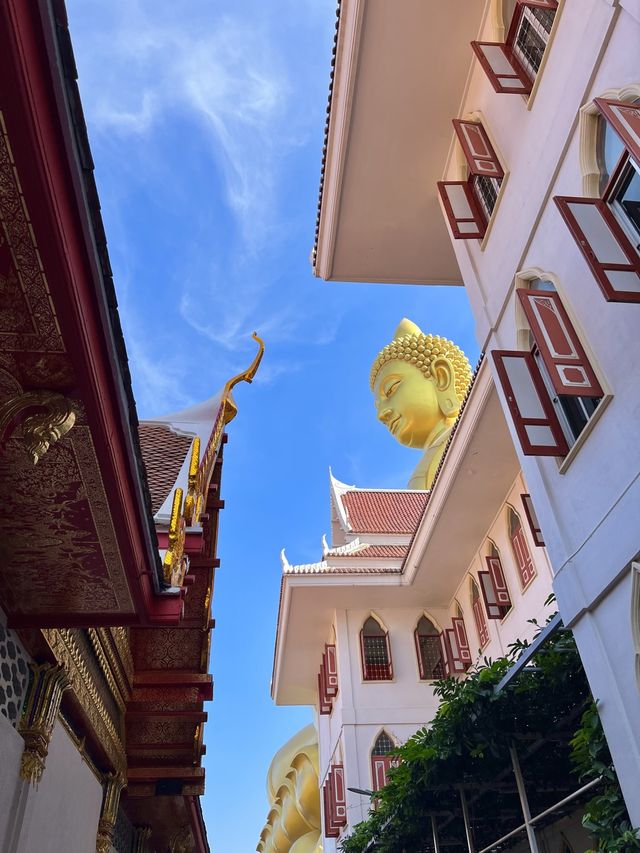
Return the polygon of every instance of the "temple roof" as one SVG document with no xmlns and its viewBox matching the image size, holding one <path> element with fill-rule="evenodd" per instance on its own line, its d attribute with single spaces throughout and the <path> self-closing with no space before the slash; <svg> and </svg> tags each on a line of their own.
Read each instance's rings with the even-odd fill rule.
<svg viewBox="0 0 640 853">
<path fill-rule="evenodd" d="M 333 506 L 341 526 L 345 532 L 353 534 L 380 534 L 394 536 L 400 535 L 405 536 L 413 534 L 419 522 L 429 497 L 429 492 L 413 490 L 363 489 L 348 485 L 336 479 L 330 471 L 330 487 Z"/>
<path fill-rule="evenodd" d="M 172 498 L 175 488 L 187 489 L 190 452 L 194 438 L 199 437 L 203 449 L 212 435 L 219 418 L 223 417 L 225 393 L 222 391 L 206 400 L 183 410 L 140 422 L 139 427 L 140 442 L 152 499 L 152 507 L 156 523 L 167 523 L 170 515 Z"/>
<path fill-rule="evenodd" d="M 145 466 L 152 503 L 152 510 L 154 517 L 171 491 L 192 443 L 192 437 L 174 432 L 169 425 L 141 422 L 139 426 L 140 445 Z"/>
</svg>

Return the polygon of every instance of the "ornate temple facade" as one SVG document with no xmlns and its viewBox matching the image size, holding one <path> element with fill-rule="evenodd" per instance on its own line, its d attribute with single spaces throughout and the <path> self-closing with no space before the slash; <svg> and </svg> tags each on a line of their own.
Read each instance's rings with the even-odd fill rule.
<svg viewBox="0 0 640 853">
<path fill-rule="evenodd" d="M 237 381 L 253 379 L 263 347 L 249 370 L 229 382 L 213 399 L 183 412 L 139 423 L 136 415 L 63 1 L 30 3 L 11 0 L 0 7 L 0 480 L 2 487 L 0 515 L 0 849 L 5 853 L 115 853 L 206 853 L 209 849 L 200 801 L 204 788 L 204 703 L 213 697 L 209 658 L 220 495 L 226 427 L 237 411 L 230 392 Z"/>
<path fill-rule="evenodd" d="M 547 551 L 561 618 L 573 632 L 605 730 L 632 824 L 640 825 L 640 577 L 639 560 L 640 456 L 636 423 L 640 405 L 638 317 L 640 294 L 640 10 L 636 0 L 468 0 L 462 16 L 456 4 L 341 0 L 338 8 L 318 215 L 312 262 L 315 275 L 328 280 L 465 286 L 475 318 L 477 338 L 494 381 L 497 395 Z M 433 507 L 440 480 L 428 504 Z"/>
</svg>

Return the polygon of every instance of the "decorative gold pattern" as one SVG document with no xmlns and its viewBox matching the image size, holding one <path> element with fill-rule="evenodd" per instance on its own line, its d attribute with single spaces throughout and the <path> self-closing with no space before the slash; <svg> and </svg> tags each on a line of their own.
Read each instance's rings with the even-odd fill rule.
<svg viewBox="0 0 640 853">
<path fill-rule="evenodd" d="M 193 841 L 191 831 L 189 826 L 184 826 L 179 829 L 170 837 L 169 848 L 170 853 L 188 853 L 192 848 Z"/>
<path fill-rule="evenodd" d="M 191 525 L 194 518 L 199 519 L 202 511 L 203 495 L 197 492 L 197 484 L 200 454 L 200 448 L 201 442 L 200 437 L 196 436 L 193 441 L 192 445 L 188 476 L 188 488 L 184 504 L 184 518 L 187 525 Z"/>
<path fill-rule="evenodd" d="M 130 644 L 129 629 L 126 627 L 113 627 L 108 629 L 113 639 L 120 659 L 130 684 L 133 684 L 134 667 L 132 654 Z"/>
<path fill-rule="evenodd" d="M 124 747 L 118 733 L 117 723 L 109 715 L 74 636 L 75 631 L 71 629 L 42 629 L 43 636 L 59 664 L 65 666 L 71 687 L 87 718 L 98 740 L 104 749 L 116 771 L 122 773 L 126 772 L 126 757 Z"/>
<path fill-rule="evenodd" d="M 42 777 L 49 745 L 55 722 L 57 718 L 63 693 L 70 685 L 64 666 L 54 666 L 48 663 L 38 664 L 31 662 L 32 678 L 23 713 L 17 727 L 25 742 L 25 748 L 21 761 L 20 776 L 33 785 L 37 785 Z"/>
<path fill-rule="evenodd" d="M 0 217 L 11 253 L 23 296 L 35 331 L 29 334 L 22 331 L 16 333 L 15 325 L 5 329 L 5 324 L 0 322 L 3 349 L 9 351 L 49 352 L 58 353 L 65 350 L 54 312 L 48 286 L 18 177 L 2 113 L 0 113 Z M 6 307 L 3 301 L 0 305 L 0 319 Z"/>
<path fill-rule="evenodd" d="M 163 562 L 164 581 L 171 586 L 181 587 L 188 567 L 188 562 L 184 554 L 185 538 L 185 520 L 181 511 L 182 507 L 183 489 L 177 488 L 174 493 L 168 533 L 168 545 Z"/>
<path fill-rule="evenodd" d="M 152 670 L 171 669 L 179 669 L 188 670 L 196 668 L 200 659 L 202 644 L 205 639 L 201 628 L 155 628 L 151 630 L 143 628 L 134 628 L 132 632 L 132 643 L 135 659 L 139 669 Z"/>
<path fill-rule="evenodd" d="M 96 853 L 109 853 L 113 839 L 121 792 L 125 785 L 125 777 L 119 773 L 113 773 L 106 776 L 104 782 L 104 794 L 101 815 L 98 824 L 98 829 L 96 841 Z"/>
<path fill-rule="evenodd" d="M 108 639 L 105 641 L 106 629 L 95 629 L 91 628 L 86 631 L 101 670 L 107 683 L 109 690 L 123 715 L 125 711 L 126 703 L 129 692 L 126 684 L 119 669 L 115 666 Z"/>
<path fill-rule="evenodd" d="M 0 445 L 4 443 L 19 426 L 22 440 L 34 464 L 46 453 L 51 444 L 55 443 L 73 427 L 76 417 L 71 402 L 61 394 L 45 391 L 25 392 L 8 400 L 0 406 Z M 43 410 L 24 415 L 34 409 Z"/>
<path fill-rule="evenodd" d="M 133 853 L 146 853 L 147 849 L 147 842 L 150 838 L 152 833 L 151 827 L 147 826 L 141 826 L 139 827 L 134 827 L 134 842 Z"/>
</svg>

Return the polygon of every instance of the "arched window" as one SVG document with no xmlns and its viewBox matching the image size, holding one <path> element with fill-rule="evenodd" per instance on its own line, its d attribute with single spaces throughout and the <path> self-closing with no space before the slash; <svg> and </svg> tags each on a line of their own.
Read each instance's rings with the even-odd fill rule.
<svg viewBox="0 0 640 853">
<path fill-rule="evenodd" d="M 535 569 L 522 524 L 520 516 L 509 506 L 507 510 L 509 535 L 519 575 L 523 588 L 527 586 L 535 575 Z"/>
<path fill-rule="evenodd" d="M 388 633 L 373 616 L 369 616 L 365 622 L 361 631 L 361 648 L 363 675 L 364 680 L 369 681 L 392 680 L 392 666 Z"/>
<path fill-rule="evenodd" d="M 560 296 L 549 278 L 526 275 L 526 288 L 517 288 L 518 303 L 529 330 L 530 351 L 492 351 L 498 374 L 524 455 L 543 456 L 565 456 L 583 431 L 602 400 L 604 392 Z"/>
<path fill-rule="evenodd" d="M 579 197 L 557 196 L 554 199 L 576 243 L 602 291 L 606 301 L 640 302 L 640 255 L 638 250 L 640 243 L 640 144 L 637 128 L 640 121 L 640 101 L 630 91 L 631 98 L 625 101 L 608 97 L 596 98 L 586 114 L 593 115 L 596 109 L 599 116 L 598 139 L 595 158 L 600 175 L 599 186 L 588 185 L 591 191 L 599 191 L 599 197 Z"/>
<path fill-rule="evenodd" d="M 371 759 L 373 790 L 378 792 L 387 782 L 387 775 L 390 768 L 396 766 L 398 760 L 396 757 L 389 754 L 395 749 L 396 745 L 390 736 L 383 730 L 377 737 L 371 752 Z"/>
<path fill-rule="evenodd" d="M 485 617 L 480 598 L 480 592 L 477 584 L 473 578 L 470 579 L 471 596 L 471 600 L 473 612 L 480 643 L 480 648 L 484 648 L 489 639 L 487 623 Z"/>
<path fill-rule="evenodd" d="M 420 679 L 431 680 L 443 678 L 445 674 L 442 645 L 439 631 L 427 617 L 423 615 L 420 619 L 414 633 L 420 675 Z"/>
</svg>

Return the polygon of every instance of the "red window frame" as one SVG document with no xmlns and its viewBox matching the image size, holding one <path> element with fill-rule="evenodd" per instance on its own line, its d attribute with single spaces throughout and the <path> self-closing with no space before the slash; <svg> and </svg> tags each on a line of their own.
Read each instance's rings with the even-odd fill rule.
<svg viewBox="0 0 640 853">
<path fill-rule="evenodd" d="M 558 418 L 533 355 L 531 351 L 493 350 L 492 355 L 498 376 L 524 455 L 541 456 L 564 456 L 569 452 L 569 448 Z M 518 394 L 511 381 L 504 363 L 505 359 L 517 359 L 522 361 L 528 373 L 533 389 L 537 395 L 544 418 L 525 417 L 521 414 L 518 399 Z M 534 444 L 527 432 L 527 427 L 539 427 L 548 429 L 555 444 Z"/>
<path fill-rule="evenodd" d="M 586 397 L 604 397 L 604 392 L 595 374 L 576 331 L 557 292 L 532 289 L 518 289 L 517 294 L 529 324 L 531 331 L 556 393 L 560 395 Z"/>
<path fill-rule="evenodd" d="M 360 632 L 360 638 L 361 658 L 363 681 L 388 681 L 393 679 L 393 669 L 390 644 L 388 631 L 384 630 L 384 637 L 386 645 L 387 660 L 387 664 L 367 664 L 366 660 L 365 643 L 366 636 L 363 627 Z M 380 635 L 371 635 L 369 636 L 378 638 Z"/>
<path fill-rule="evenodd" d="M 482 239 L 486 232 L 486 219 L 477 200 L 475 193 L 469 181 L 438 181 L 437 187 L 452 234 L 455 239 Z M 456 215 L 452 193 L 455 191 L 451 188 L 460 188 L 463 197 L 460 201 L 467 205 L 468 210 L 459 212 L 467 215 Z M 466 225 L 473 230 L 466 230 Z"/>
<path fill-rule="evenodd" d="M 607 301 L 634 303 L 640 302 L 640 283 L 633 280 L 633 273 L 640 279 L 640 253 L 621 225 L 608 203 L 617 190 L 618 180 L 631 158 L 640 167 L 640 104 L 604 98 L 595 98 L 594 104 L 603 119 L 620 138 L 624 148 L 617 165 L 613 170 L 607 185 L 599 198 L 556 196 L 554 200 L 568 228 Z M 606 240 L 612 238 L 619 251 L 599 257 L 574 211 L 578 205 L 588 205 L 592 211 L 592 225 L 602 228 Z M 625 289 L 614 285 L 615 280 L 609 273 L 630 273 L 630 280 L 634 282 L 635 289 Z M 617 260 L 612 260 L 613 254 L 618 254 Z M 593 220 L 593 213 L 599 215 Z"/>
<path fill-rule="evenodd" d="M 480 643 L 480 648 L 482 649 L 488 644 L 489 640 L 488 624 L 487 624 L 481 602 L 481 595 L 479 591 L 478 597 L 474 599 L 472 597 L 472 608 L 477 631 Z"/>
<path fill-rule="evenodd" d="M 446 658 L 442 653 L 442 641 L 441 643 L 442 632 L 435 631 L 433 634 L 427 634 L 421 633 L 417 626 L 414 632 L 414 637 L 420 677 L 421 680 L 437 680 L 445 676 L 446 664 Z M 432 675 L 427 675 L 427 670 L 423 656 L 422 649 L 420 642 L 421 637 L 431 638 L 439 641 L 441 652 L 441 659 L 434 669 Z"/>
<path fill-rule="evenodd" d="M 524 509 L 531 531 L 534 542 L 537 547 L 545 547 L 545 543 L 541 528 L 540 527 L 531 496 L 528 492 L 521 494 L 521 498 Z"/>
<path fill-rule="evenodd" d="M 517 519 L 518 524 L 515 530 L 510 532 L 510 539 L 522 588 L 526 588 L 536 575 L 535 567 L 531 553 L 528 544 L 521 518 L 513 509 L 509 509 Z"/>
</svg>

